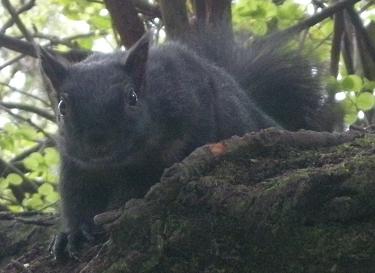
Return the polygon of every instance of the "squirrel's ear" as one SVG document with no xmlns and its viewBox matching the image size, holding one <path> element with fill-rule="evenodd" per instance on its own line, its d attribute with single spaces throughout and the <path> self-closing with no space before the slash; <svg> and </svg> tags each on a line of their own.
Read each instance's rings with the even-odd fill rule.
<svg viewBox="0 0 375 273">
<path fill-rule="evenodd" d="M 146 32 L 127 52 L 124 62 L 125 71 L 132 76 L 138 89 L 142 85 L 145 76 L 146 66 L 150 44 L 152 41 L 152 32 Z"/>
<path fill-rule="evenodd" d="M 53 55 L 45 49 L 39 46 L 37 49 L 37 53 L 40 61 L 42 72 L 50 81 L 55 89 L 59 86 L 65 77 L 66 77 L 68 69 L 68 61 L 66 60 L 62 57 L 58 57 Z"/>
</svg>

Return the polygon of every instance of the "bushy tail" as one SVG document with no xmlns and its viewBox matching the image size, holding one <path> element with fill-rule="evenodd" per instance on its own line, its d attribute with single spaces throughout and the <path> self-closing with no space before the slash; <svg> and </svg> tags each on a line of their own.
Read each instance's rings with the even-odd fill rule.
<svg viewBox="0 0 375 273">
<path fill-rule="evenodd" d="M 208 59 L 224 69 L 235 78 L 240 85 L 247 91 L 255 103 L 283 127 L 290 130 L 305 129 L 320 130 L 332 130 L 335 122 L 332 114 L 324 101 L 323 90 L 320 78 L 320 69 L 299 52 L 288 49 L 285 42 L 272 39 L 264 39 L 260 41 L 253 42 L 248 46 L 241 46 L 216 33 L 200 33 L 190 40 L 191 45 L 199 55 Z"/>
</svg>

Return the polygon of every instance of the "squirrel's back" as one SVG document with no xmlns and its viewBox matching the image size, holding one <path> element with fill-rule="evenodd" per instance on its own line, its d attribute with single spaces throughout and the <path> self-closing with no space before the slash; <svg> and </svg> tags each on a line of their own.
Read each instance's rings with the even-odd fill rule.
<svg viewBox="0 0 375 273">
<path fill-rule="evenodd" d="M 320 130 L 332 130 L 337 118 L 332 110 L 332 106 L 327 101 L 327 97 L 321 80 L 324 69 L 312 57 L 301 51 L 290 47 L 286 38 L 281 38 L 268 37 L 250 42 L 240 44 L 227 37 L 222 32 L 213 30 L 212 32 L 204 31 L 196 34 L 186 43 L 203 58 L 207 59 L 228 72 L 248 94 L 254 103 L 283 127 L 290 130 L 305 129 Z"/>
</svg>

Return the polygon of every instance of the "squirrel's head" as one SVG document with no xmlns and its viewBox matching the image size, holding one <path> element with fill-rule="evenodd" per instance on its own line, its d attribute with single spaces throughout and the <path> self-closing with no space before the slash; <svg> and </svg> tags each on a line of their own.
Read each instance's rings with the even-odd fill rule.
<svg viewBox="0 0 375 273">
<path fill-rule="evenodd" d="M 40 59 L 42 71 L 53 87 L 53 93 L 58 103 L 56 111 L 61 135 L 60 148 L 63 155 L 70 158 L 83 166 L 95 168 L 99 166 L 124 164 L 128 161 L 133 160 L 141 151 L 145 141 L 149 125 L 149 116 L 144 97 L 146 70 L 151 35 L 147 33 L 132 47 L 128 51 L 109 54 L 94 54 L 80 63 L 71 64 L 64 60 L 53 55 L 42 49 L 40 51 Z"/>
</svg>

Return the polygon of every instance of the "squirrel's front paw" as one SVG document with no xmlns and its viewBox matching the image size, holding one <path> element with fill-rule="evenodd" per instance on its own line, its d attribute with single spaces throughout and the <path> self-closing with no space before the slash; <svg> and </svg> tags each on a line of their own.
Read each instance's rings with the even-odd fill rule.
<svg viewBox="0 0 375 273">
<path fill-rule="evenodd" d="M 82 236 L 79 232 L 72 233 L 60 232 L 59 234 L 55 235 L 50 245 L 49 249 L 50 253 L 54 256 L 55 260 L 60 261 L 62 261 L 68 258 L 74 259 L 75 260 L 79 260 L 78 251 L 79 244 L 81 240 Z"/>
<path fill-rule="evenodd" d="M 103 230 L 99 227 L 90 227 L 86 225 L 82 225 L 77 231 L 71 232 L 61 232 L 55 236 L 50 244 L 49 251 L 54 257 L 57 261 L 62 261 L 68 258 L 80 261 L 79 260 L 79 251 L 82 243 L 87 242 L 91 244 L 95 243 L 99 239 L 103 237 Z"/>
</svg>

